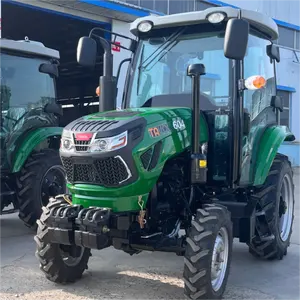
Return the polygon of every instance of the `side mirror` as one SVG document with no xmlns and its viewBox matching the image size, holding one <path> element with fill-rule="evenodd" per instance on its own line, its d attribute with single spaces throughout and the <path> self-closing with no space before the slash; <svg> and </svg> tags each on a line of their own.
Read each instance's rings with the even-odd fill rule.
<svg viewBox="0 0 300 300">
<path fill-rule="evenodd" d="M 59 116 L 63 116 L 63 111 L 62 106 L 55 102 L 56 101 L 51 101 L 46 104 L 44 108 L 44 112 L 49 113 L 53 113 L 55 115 Z"/>
<path fill-rule="evenodd" d="M 58 77 L 59 73 L 58 70 L 58 66 L 56 64 L 48 63 L 44 63 L 39 66 L 39 72 L 47 74 L 51 76 L 52 77 Z"/>
<path fill-rule="evenodd" d="M 267 48 L 267 54 L 271 59 L 275 59 L 279 64 L 280 60 L 280 49 L 277 45 L 271 44 L 273 45 L 268 45 Z"/>
<path fill-rule="evenodd" d="M 97 48 L 97 44 L 95 40 L 89 37 L 81 37 L 79 40 L 77 48 L 77 63 L 85 67 L 94 67 L 96 63 Z"/>
<path fill-rule="evenodd" d="M 240 19 L 230 19 L 227 23 L 224 41 L 224 54 L 226 58 L 237 60 L 242 60 L 245 56 L 248 44 L 249 32 L 249 24 L 246 20 Z"/>
<path fill-rule="evenodd" d="M 272 96 L 271 101 L 271 106 L 275 108 L 279 109 L 280 112 L 283 112 L 283 100 L 281 96 L 275 95 L 277 96 Z"/>
</svg>

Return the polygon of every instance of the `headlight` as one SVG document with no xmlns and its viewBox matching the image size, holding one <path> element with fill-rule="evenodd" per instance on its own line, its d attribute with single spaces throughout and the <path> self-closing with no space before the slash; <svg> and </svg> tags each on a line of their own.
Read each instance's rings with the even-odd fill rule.
<svg viewBox="0 0 300 300">
<path fill-rule="evenodd" d="M 73 151 L 75 146 L 73 142 L 72 133 L 72 132 L 65 130 L 64 129 L 62 133 L 60 149 L 64 151 Z"/>
<path fill-rule="evenodd" d="M 75 147 L 75 146 L 72 140 L 67 138 L 63 138 L 62 137 L 61 142 L 60 150 L 65 151 L 74 151 Z"/>
<path fill-rule="evenodd" d="M 72 141 L 68 139 L 64 139 L 63 138 L 62 143 L 63 148 L 68 149 L 68 150 L 71 149 L 72 145 Z"/>
<path fill-rule="evenodd" d="M 95 139 L 93 143 L 90 146 L 90 152 L 105 152 L 117 150 L 122 148 L 126 146 L 127 145 L 128 137 L 127 131 L 119 135 L 113 137 L 107 138 Z"/>
<path fill-rule="evenodd" d="M 216 24 L 221 22 L 225 19 L 226 15 L 225 14 L 221 12 L 216 12 L 218 13 L 211 13 L 211 14 L 207 16 L 208 21 L 211 23 Z"/>
<path fill-rule="evenodd" d="M 150 21 L 142 21 L 137 27 L 137 29 L 141 32 L 145 33 L 150 31 L 153 27 L 153 23 Z"/>
</svg>

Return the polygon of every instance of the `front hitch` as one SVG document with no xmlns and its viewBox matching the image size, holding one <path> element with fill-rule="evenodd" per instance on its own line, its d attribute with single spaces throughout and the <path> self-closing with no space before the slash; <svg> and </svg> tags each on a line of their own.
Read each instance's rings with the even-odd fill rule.
<svg viewBox="0 0 300 300">
<path fill-rule="evenodd" d="M 63 201 L 59 206 L 55 206 L 50 209 L 50 215 L 46 222 L 48 228 L 49 242 L 66 245 L 75 245 L 87 248 L 96 249 L 102 249 L 110 246 L 111 245 L 109 233 L 110 213 L 110 209 L 104 208 L 95 208 L 97 207 L 84 208 L 80 205 L 71 205 Z"/>
</svg>

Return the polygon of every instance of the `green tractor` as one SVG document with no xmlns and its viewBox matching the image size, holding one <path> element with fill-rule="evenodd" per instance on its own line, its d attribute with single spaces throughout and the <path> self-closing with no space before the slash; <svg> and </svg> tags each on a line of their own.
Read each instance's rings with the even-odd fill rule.
<svg viewBox="0 0 300 300">
<path fill-rule="evenodd" d="M 87 267 L 92 249 L 102 249 L 112 246 L 131 255 L 146 251 L 162 251 L 184 256 L 184 292 L 190 299 L 220 299 L 225 291 L 231 262 L 233 238 L 247 244 L 252 255 L 269 260 L 282 259 L 287 253 L 292 231 L 294 204 L 293 172 L 288 158 L 277 151 L 282 142 L 295 140 L 294 136 L 287 127 L 279 125 L 279 115 L 282 110 L 282 99 L 277 96 L 275 66 L 280 61 L 279 48 L 272 42 L 278 39 L 278 27 L 271 18 L 253 11 L 217 7 L 201 11 L 163 16 L 150 16 L 138 19 L 131 24 L 131 33 L 136 36 L 127 48 L 132 54 L 127 74 L 121 109 L 116 109 L 117 80 L 112 74 L 111 42 L 96 35 L 97 29 L 79 40 L 77 58 L 78 62 L 85 67 L 93 67 L 100 44 L 104 50 L 104 72 L 100 79 L 101 92 L 99 112 L 76 120 L 66 126 L 63 131 L 60 154 L 67 176 L 69 193 L 50 199 L 38 223 L 38 230 L 35 239 L 40 267 L 50 281 L 61 283 L 73 282 L 80 278 Z"/>
<path fill-rule="evenodd" d="M 46 206 L 49 201 L 49 197 L 66 192 L 66 185 L 65 172 L 62 166 L 59 154 L 60 138 L 63 128 L 59 127 L 59 118 L 62 113 L 62 107 L 56 103 L 56 96 L 55 79 L 58 75 L 58 66 L 59 52 L 45 47 L 42 43 L 31 41 L 27 38 L 22 41 L 1 39 L 1 165 L 1 183 L 0 214 L 8 214 L 19 210 L 19 217 L 27 226 L 36 228 L 36 221 L 41 215 L 43 206 Z"/>
</svg>

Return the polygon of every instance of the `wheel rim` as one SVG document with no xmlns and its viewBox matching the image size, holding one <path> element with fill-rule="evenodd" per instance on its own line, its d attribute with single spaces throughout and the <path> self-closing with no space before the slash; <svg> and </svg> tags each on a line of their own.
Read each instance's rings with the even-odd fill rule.
<svg viewBox="0 0 300 300">
<path fill-rule="evenodd" d="M 58 165 L 50 167 L 44 175 L 41 182 L 41 202 L 42 206 L 46 206 L 49 202 L 49 198 L 66 192 L 66 178 L 64 170 L 62 166 Z"/>
<path fill-rule="evenodd" d="M 291 229 L 292 224 L 293 212 L 294 201 L 293 196 L 293 192 L 292 181 L 289 175 L 287 174 L 286 174 L 283 179 L 281 190 L 280 200 L 279 207 L 279 222 L 278 222 L 280 233 L 280 237 L 283 242 L 285 242 L 289 237 Z"/>
<path fill-rule="evenodd" d="M 71 267 L 77 266 L 80 262 L 83 256 L 84 252 L 84 248 L 79 246 L 71 246 L 61 245 L 60 248 L 60 253 L 64 263 L 68 266 Z"/>
<path fill-rule="evenodd" d="M 215 241 L 212 258 L 211 271 L 211 284 L 214 291 L 217 292 L 221 287 L 223 283 L 225 276 L 227 268 L 229 249 L 229 239 L 228 234 L 226 228 L 222 227 L 219 231 Z"/>
</svg>

